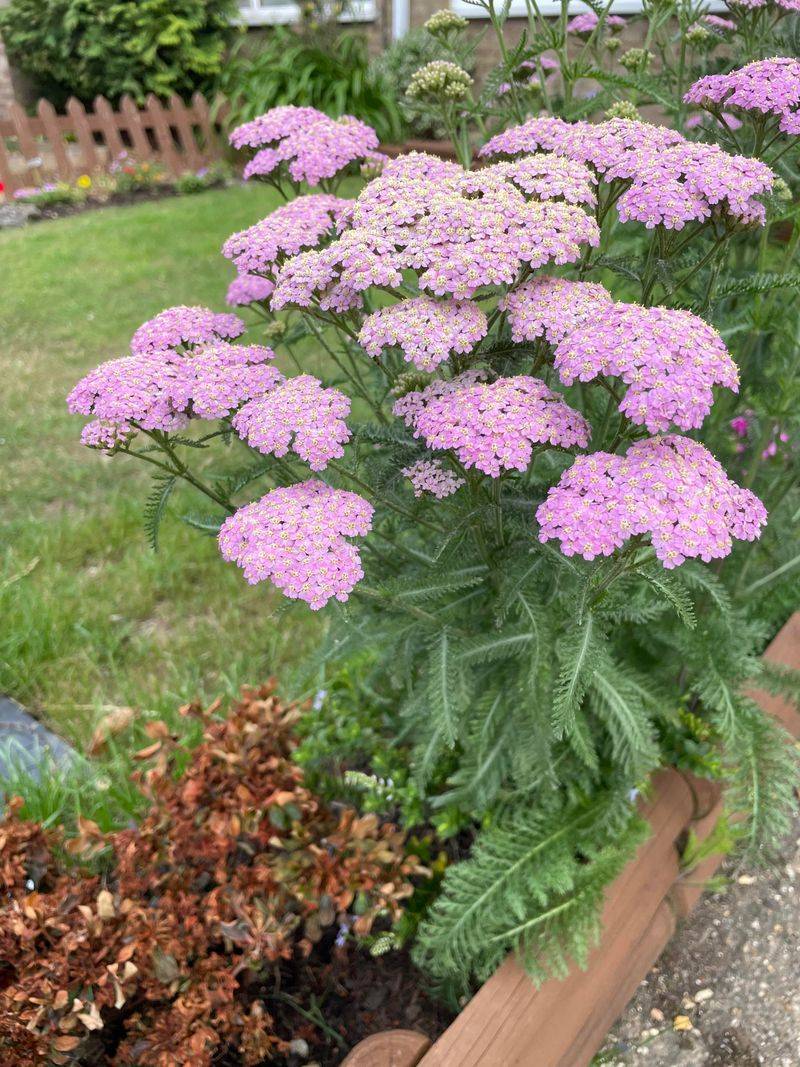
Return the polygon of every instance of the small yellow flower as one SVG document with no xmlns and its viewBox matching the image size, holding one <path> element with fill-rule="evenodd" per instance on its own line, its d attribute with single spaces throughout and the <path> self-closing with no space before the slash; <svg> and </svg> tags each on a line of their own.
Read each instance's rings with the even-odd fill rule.
<svg viewBox="0 0 800 1067">
<path fill-rule="evenodd" d="M 89 189 L 92 185 L 92 179 L 88 174 L 84 174 L 79 176 L 76 182 L 77 186 L 82 189 Z"/>
</svg>

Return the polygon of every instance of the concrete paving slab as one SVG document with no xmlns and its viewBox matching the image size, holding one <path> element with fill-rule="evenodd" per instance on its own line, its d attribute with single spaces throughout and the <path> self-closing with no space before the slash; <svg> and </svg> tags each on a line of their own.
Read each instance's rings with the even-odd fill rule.
<svg viewBox="0 0 800 1067">
<path fill-rule="evenodd" d="M 20 766 L 34 774 L 48 757 L 57 763 L 66 763 L 74 757 L 74 750 L 63 740 L 28 713 L 20 704 L 8 697 L 0 696 L 0 784 L 12 766 Z"/>
</svg>

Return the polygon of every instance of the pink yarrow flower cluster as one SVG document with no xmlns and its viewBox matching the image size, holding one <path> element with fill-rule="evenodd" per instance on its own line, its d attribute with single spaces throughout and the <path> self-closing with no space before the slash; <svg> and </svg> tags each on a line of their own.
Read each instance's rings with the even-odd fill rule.
<svg viewBox="0 0 800 1067">
<path fill-rule="evenodd" d="M 325 193 L 299 197 L 278 208 L 267 217 L 245 230 L 234 234 L 227 239 L 222 249 L 223 255 L 234 263 L 240 274 L 251 273 L 272 276 L 282 261 L 306 249 L 316 247 L 333 235 L 335 226 L 351 202 Z"/>
<path fill-rule="evenodd" d="M 512 333 L 514 342 L 533 341 L 543 336 L 550 344 L 555 344 L 575 328 L 589 321 L 612 302 L 612 296 L 601 284 L 575 281 L 545 276 L 540 276 L 522 284 L 502 298 L 499 305 L 507 314 Z"/>
<path fill-rule="evenodd" d="M 704 14 L 701 19 L 702 24 L 721 34 L 725 34 L 735 32 L 736 28 L 736 24 L 733 20 L 714 14 Z"/>
<path fill-rule="evenodd" d="M 346 539 L 367 534 L 371 528 L 374 508 L 356 493 L 333 488 L 318 480 L 312 479 L 293 486 L 274 489 L 259 500 L 240 509 L 223 523 L 218 537 L 222 558 L 240 565 L 249 584 L 269 580 L 288 598 L 305 600 L 314 611 L 320 609 L 333 597 L 344 602 L 363 575 L 358 549 Z"/>
<path fill-rule="evenodd" d="M 712 386 L 720 384 L 738 393 L 738 370 L 716 329 L 688 311 L 621 303 L 612 303 L 598 308 L 591 318 L 564 335 L 556 346 L 554 365 L 564 383 L 570 386 L 575 380 L 588 381 L 600 375 L 618 376 L 629 387 L 619 409 L 634 423 L 645 426 L 651 433 L 666 430 L 673 423 L 684 429 L 699 428 L 713 404 Z"/>
<path fill-rule="evenodd" d="M 387 163 L 382 174 L 369 183 L 357 198 L 347 219 L 348 231 L 328 248 L 303 254 L 287 262 L 278 273 L 272 304 L 274 310 L 290 304 L 306 307 L 317 301 L 323 309 L 343 310 L 360 306 L 362 293 L 372 286 L 399 287 L 404 269 L 417 270 L 420 287 L 436 295 L 467 299 L 483 286 L 511 284 L 524 264 L 534 268 L 549 262 L 566 263 L 579 259 L 584 244 L 596 245 L 600 239 L 596 221 L 573 203 L 548 198 L 581 195 L 576 187 L 577 173 L 554 164 L 551 175 L 543 175 L 539 160 L 534 171 L 523 161 L 486 167 L 474 173 L 464 171 L 459 165 L 414 152 Z M 591 194 L 592 176 L 582 172 L 583 194 Z M 535 187 L 538 200 L 525 191 Z"/>
<path fill-rule="evenodd" d="M 498 477 L 503 470 L 526 470 L 530 463 L 534 445 L 546 443 L 567 447 L 588 444 L 590 429 L 585 419 L 539 379 L 522 375 L 498 379 L 491 383 L 480 382 L 479 372 L 469 371 L 451 380 L 434 382 L 423 390 L 409 393 L 394 404 L 394 413 L 403 419 L 416 437 L 422 437 L 431 449 L 451 449 L 466 468 L 475 467 L 491 477 Z"/>
<path fill-rule="evenodd" d="M 780 117 L 780 130 L 786 134 L 800 135 L 800 60 L 784 57 L 755 61 L 729 73 L 702 77 L 690 87 L 684 98 L 686 103 L 693 103 L 718 113 L 722 107 Z"/>
<path fill-rule="evenodd" d="M 763 8 L 768 6 L 773 0 L 733 0 L 728 0 L 729 6 L 734 13 L 739 8 L 746 11 Z M 774 0 L 774 4 L 785 11 L 800 11 L 800 0 Z"/>
<path fill-rule="evenodd" d="M 606 182 L 619 181 L 630 183 L 618 200 L 617 209 L 621 221 L 639 221 L 649 228 L 661 225 L 668 229 L 682 229 L 688 222 L 709 219 L 715 210 L 725 212 L 744 223 L 765 222 L 765 208 L 757 198 L 771 188 L 775 177 L 771 169 L 759 160 L 726 153 L 716 145 L 688 141 L 677 131 L 630 119 L 614 119 L 599 123 L 580 122 L 570 123 L 552 116 L 533 118 L 490 139 L 480 152 L 483 156 L 515 155 L 540 151 L 552 152 L 593 167 Z"/>
<path fill-rule="evenodd" d="M 231 135 L 231 144 L 237 148 L 247 147 L 260 149 L 244 169 L 244 178 L 270 176 L 284 166 L 292 180 L 314 186 L 333 177 L 352 163 L 369 159 L 378 147 L 378 139 L 374 129 L 349 115 L 335 120 L 313 108 L 288 106 L 276 107 L 263 115 L 236 128 Z"/>
<path fill-rule="evenodd" d="M 262 301 L 268 298 L 274 289 L 274 283 L 268 279 L 255 274 L 241 274 L 230 283 L 226 295 L 226 303 L 231 306 L 245 306 L 257 301 Z"/>
<path fill-rule="evenodd" d="M 133 335 L 131 342 L 131 350 L 134 355 L 145 355 L 170 349 L 174 350 L 237 337 L 245 331 L 245 323 L 232 313 L 216 313 L 207 308 L 199 306 L 177 306 L 166 309 L 140 326 Z"/>
<path fill-rule="evenodd" d="M 590 35 L 595 31 L 600 21 L 598 15 L 592 11 L 587 11 L 574 16 L 567 24 L 567 31 L 581 35 Z M 625 26 L 626 20 L 620 16 L 610 15 L 604 19 L 604 26 L 613 30 L 620 29 Z"/>
<path fill-rule="evenodd" d="M 464 483 L 464 479 L 457 476 L 454 472 L 443 467 L 441 461 L 437 459 L 421 459 L 410 466 L 402 469 L 401 473 L 409 479 L 412 485 L 415 497 L 420 497 L 427 493 L 438 499 L 443 499 L 455 493 Z"/>
<path fill-rule="evenodd" d="M 128 437 L 133 431 L 133 424 L 145 430 L 175 431 L 184 427 L 190 417 L 214 419 L 223 417 L 246 401 L 274 387 L 282 377 L 270 361 L 274 359 L 273 350 L 261 345 L 240 346 L 218 341 L 195 348 L 190 356 L 169 350 L 108 361 L 95 368 L 74 387 L 66 400 L 70 411 L 99 419 L 84 430 L 82 441 L 90 446 L 108 448 Z"/>
<path fill-rule="evenodd" d="M 399 302 L 378 310 L 366 318 L 359 333 L 359 341 L 369 355 L 377 359 L 386 347 L 400 347 L 406 362 L 412 363 L 421 370 L 431 371 L 454 353 L 469 353 L 486 334 L 488 326 L 486 316 L 479 306 L 471 301 L 439 300 L 424 296 Z"/>
<path fill-rule="evenodd" d="M 698 442 L 676 435 L 651 438 L 633 444 L 624 456 L 603 452 L 578 457 L 539 507 L 536 514 L 540 541 L 558 540 L 564 555 L 579 555 L 588 560 L 609 555 L 635 535 L 650 534 L 656 556 L 668 570 L 693 557 L 707 561 L 730 554 L 733 539 L 756 540 L 768 514 L 756 495 L 730 481 L 720 463 Z"/>
<path fill-rule="evenodd" d="M 180 377 L 180 363 L 170 360 L 171 353 L 166 352 L 161 355 L 131 356 L 102 363 L 77 383 L 67 397 L 68 411 L 96 417 L 110 433 L 112 426 L 122 427 L 134 422 L 145 430 L 175 431 L 184 427 L 188 419 L 182 408 L 173 402 L 177 395 L 182 401 L 185 394 Z M 97 448 L 95 441 L 101 441 L 106 448 L 111 437 L 95 437 L 100 428 L 86 431 L 85 443 Z"/>
<path fill-rule="evenodd" d="M 125 444 L 136 433 L 135 428 L 125 422 L 118 423 L 95 420 L 84 426 L 80 436 L 81 443 L 88 447 L 108 452 L 121 445 Z"/>
<path fill-rule="evenodd" d="M 258 451 L 281 457 L 288 453 L 290 446 L 315 472 L 324 469 L 332 458 L 340 458 L 351 435 L 345 421 L 350 412 L 350 399 L 335 388 L 325 388 L 317 378 L 306 374 L 285 380 L 271 391 L 247 402 L 233 418 L 232 423 L 240 437 Z"/>
</svg>

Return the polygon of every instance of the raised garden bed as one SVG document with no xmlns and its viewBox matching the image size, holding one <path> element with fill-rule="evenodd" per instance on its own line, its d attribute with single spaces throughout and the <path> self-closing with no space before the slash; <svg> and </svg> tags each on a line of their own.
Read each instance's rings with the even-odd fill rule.
<svg viewBox="0 0 800 1067">
<path fill-rule="evenodd" d="M 603 1042 L 605 1035 L 671 937 L 677 922 L 695 906 L 723 856 L 711 856 L 692 871 L 681 871 L 678 847 L 690 828 L 700 841 L 711 832 L 722 810 L 722 797 L 712 784 L 667 769 L 656 776 L 652 796 L 643 809 L 654 830 L 633 861 L 609 889 L 603 915 L 603 934 L 584 971 L 574 968 L 565 980 L 550 980 L 537 989 L 513 957 L 506 961 L 434 1044 L 417 1032 L 397 1031 L 374 1035 L 357 1046 L 343 1062 L 349 1067 L 514 1067 L 586 1067 Z M 768 660 L 795 668 L 800 667 L 800 612 L 792 616 L 764 652 Z M 764 711 L 776 717 L 794 736 L 800 738 L 800 713 L 784 700 L 761 692 L 754 695 Z"/>
</svg>

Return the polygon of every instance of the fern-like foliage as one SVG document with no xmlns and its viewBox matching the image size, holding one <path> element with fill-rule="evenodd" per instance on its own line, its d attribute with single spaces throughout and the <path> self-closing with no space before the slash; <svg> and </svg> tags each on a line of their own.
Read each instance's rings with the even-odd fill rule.
<svg viewBox="0 0 800 1067">
<path fill-rule="evenodd" d="M 143 515 L 144 528 L 148 542 L 153 551 L 157 551 L 159 546 L 159 534 L 161 523 L 166 513 L 168 503 L 177 480 L 176 476 L 168 475 L 157 475 L 153 478 L 152 489 L 146 500 Z"/>
<path fill-rule="evenodd" d="M 417 962 L 441 983 L 464 989 L 470 974 L 484 980 L 511 950 L 516 951 L 529 972 L 538 978 L 565 971 L 572 959 L 582 965 L 597 935 L 599 908 L 605 888 L 629 859 L 646 830 L 624 791 L 610 791 L 563 805 L 558 797 L 534 807 L 523 801 L 509 805 L 492 825 L 479 835 L 468 860 L 448 869 L 440 896 L 421 927 L 415 953 Z"/>
</svg>

